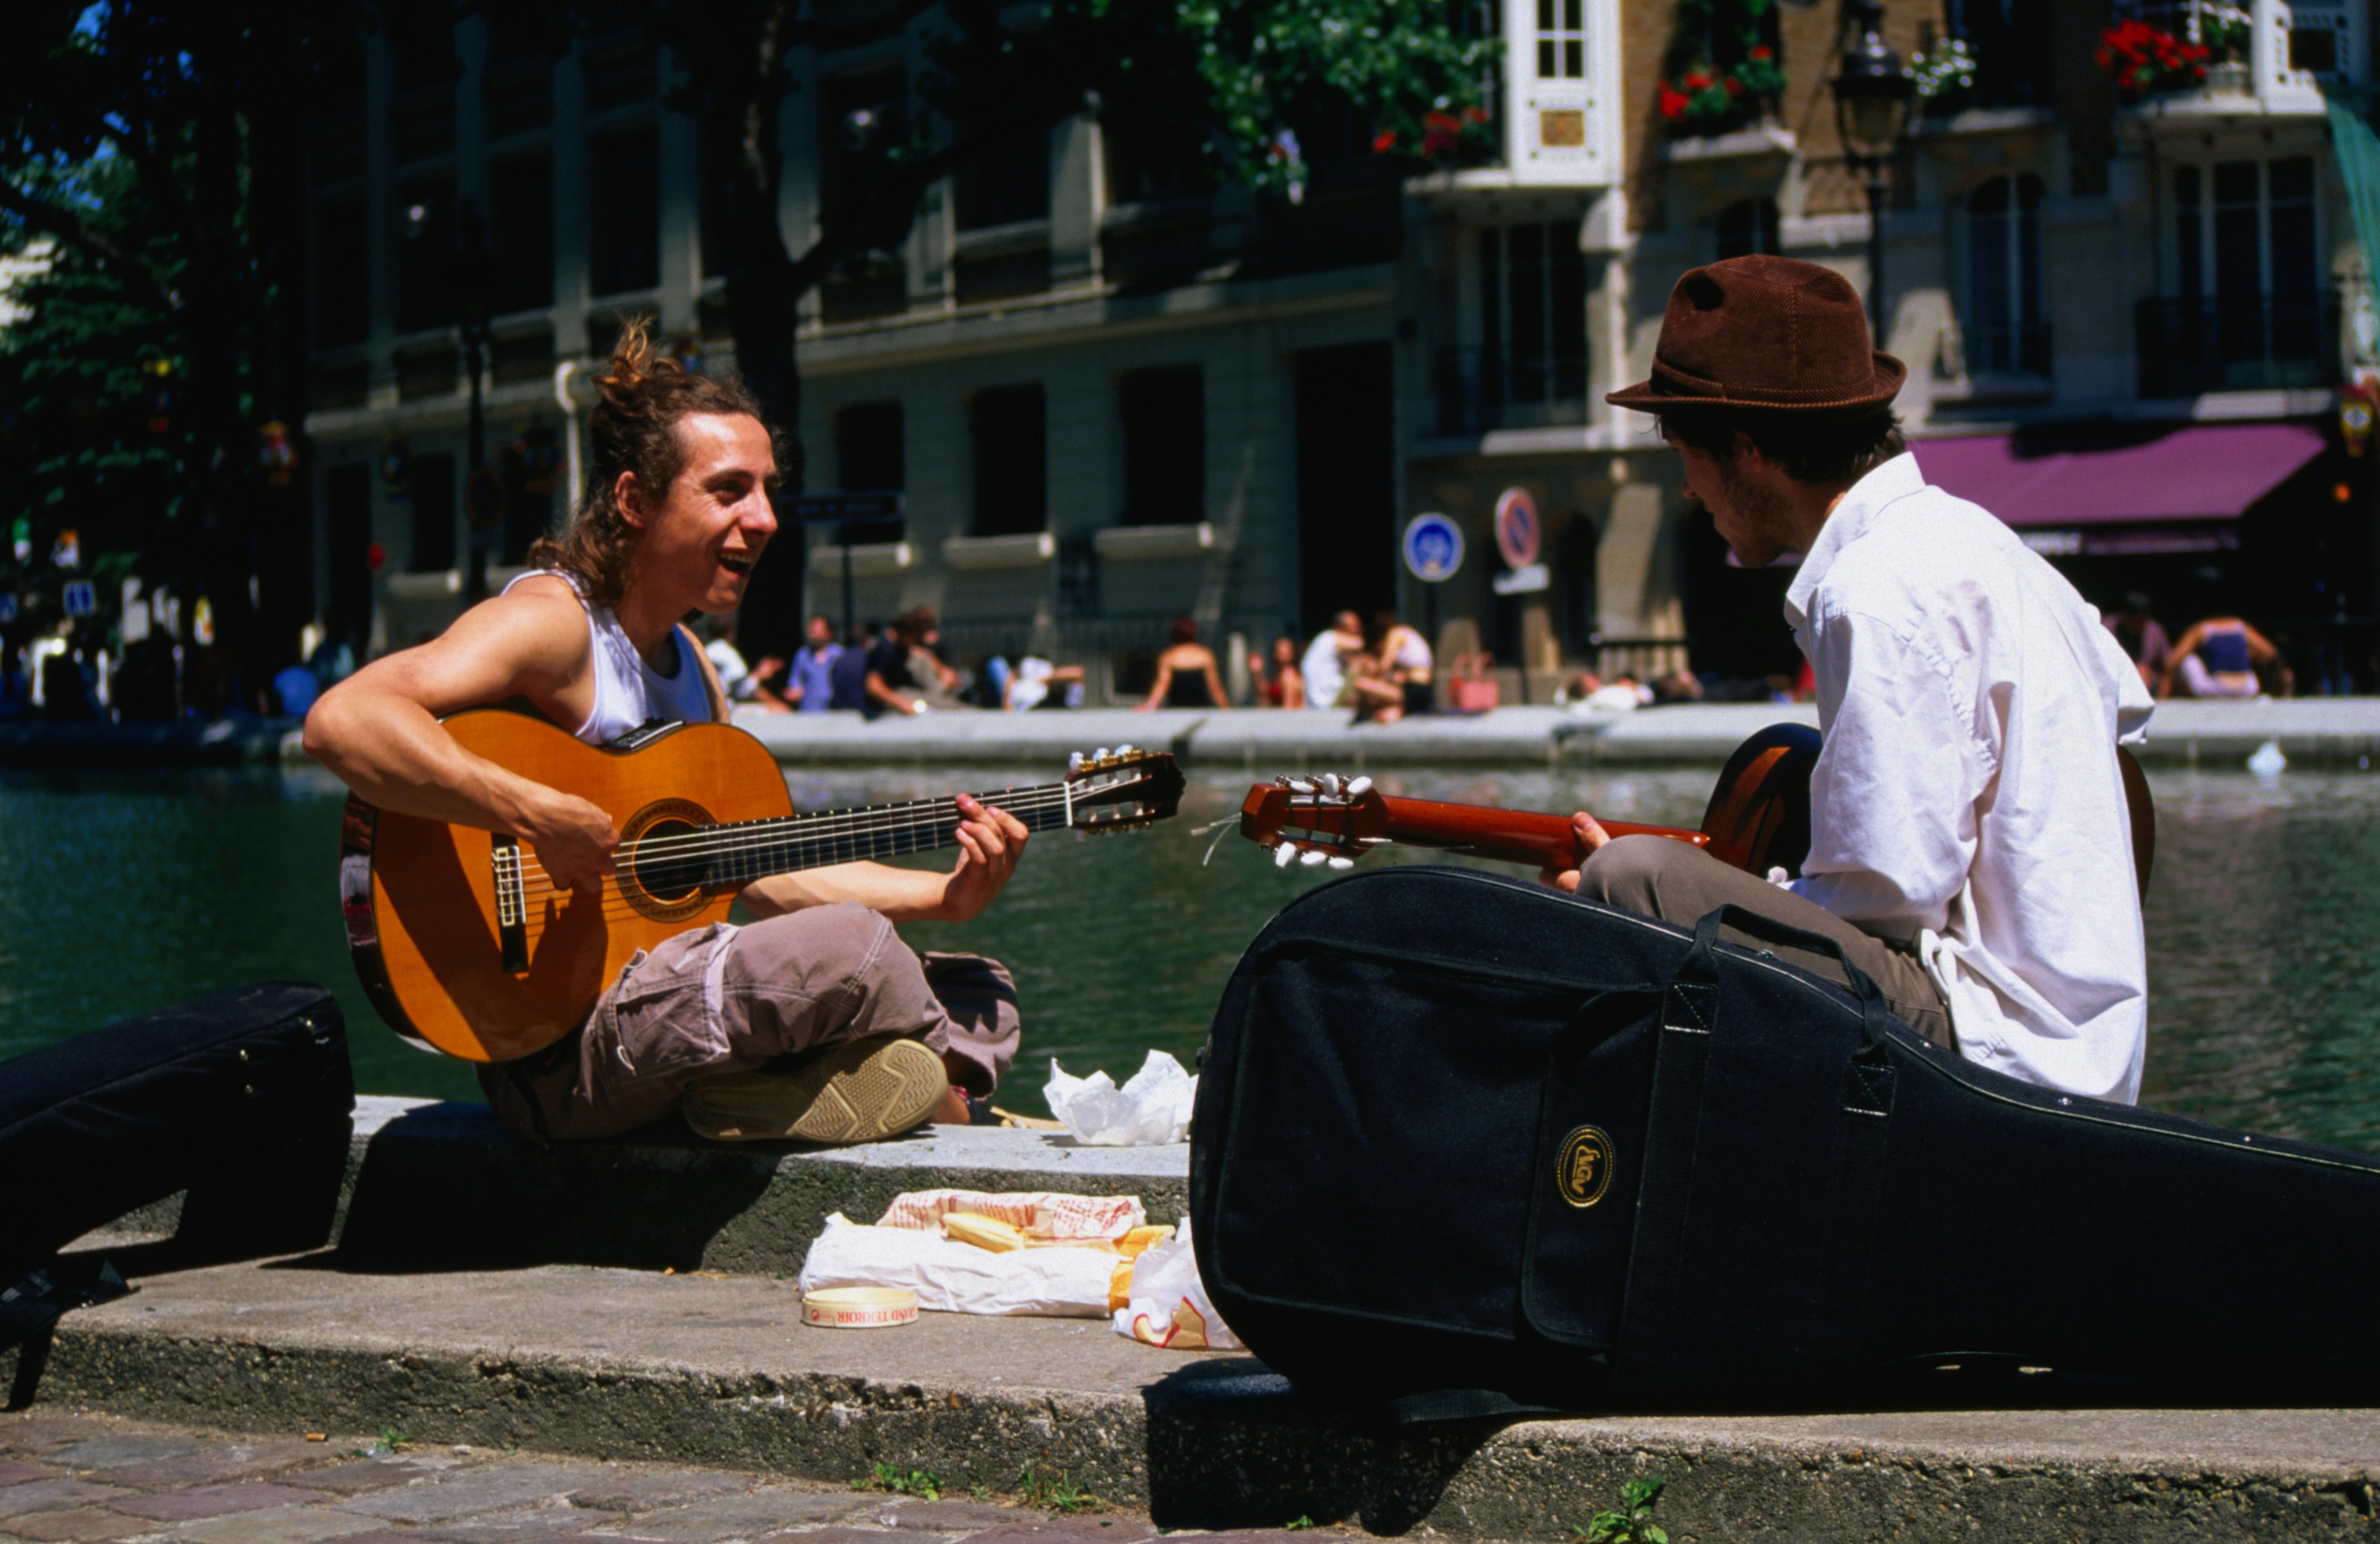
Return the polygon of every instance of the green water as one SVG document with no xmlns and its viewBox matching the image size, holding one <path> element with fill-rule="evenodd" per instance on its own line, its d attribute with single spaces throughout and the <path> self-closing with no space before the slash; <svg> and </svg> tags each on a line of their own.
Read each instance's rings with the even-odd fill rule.
<svg viewBox="0 0 2380 1544">
<path fill-rule="evenodd" d="M 335 906 L 333 874 L 342 790 L 325 775 L 310 772 L 0 773 L 0 1056 L 221 986 L 277 976 L 329 984 L 347 1012 L 359 1089 L 370 1092 L 476 1099 L 478 1088 L 465 1064 L 413 1051 L 382 1027 L 353 980 Z M 2380 1150 L 2380 1002 L 2372 967 L 2380 952 L 2380 777 L 2291 772 L 2270 783 L 2214 772 L 2156 776 L 2161 846 L 2147 916 L 2153 988 L 2146 1101 L 2228 1125 Z M 1178 820 L 1143 833 L 1083 842 L 1053 833 L 1036 839 L 1015 880 L 991 911 L 970 924 L 905 929 L 917 946 L 973 949 L 1002 958 L 1017 976 L 1025 1011 L 1025 1052 L 1002 1100 L 1037 1112 L 1050 1055 L 1078 1074 L 1099 1066 L 1127 1075 L 1152 1046 L 1189 1059 L 1234 960 L 1275 909 L 1322 874 L 1279 870 L 1232 835 L 1201 866 L 1209 840 L 1193 828 L 1229 816 L 1248 786 L 1245 774 L 1197 774 Z M 1387 792 L 1688 824 L 1699 820 L 1709 772 L 1640 774 L 1521 772 L 1381 775 Z M 797 807 L 826 808 L 1039 780 L 1034 773 L 903 772 L 791 774 Z"/>
</svg>

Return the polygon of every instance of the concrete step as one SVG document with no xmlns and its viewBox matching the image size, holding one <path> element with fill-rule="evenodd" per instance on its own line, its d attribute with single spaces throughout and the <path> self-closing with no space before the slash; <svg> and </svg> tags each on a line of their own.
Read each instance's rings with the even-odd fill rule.
<svg viewBox="0 0 2380 1544">
<path fill-rule="evenodd" d="M 930 1127 L 913 1135 L 851 1148 L 803 1149 L 783 1144 L 726 1145 L 704 1141 L 673 1122 L 611 1141 L 540 1146 L 512 1137 L 482 1104 L 364 1096 L 358 1100 L 354 1142 L 332 1239 L 347 1263 L 384 1270 L 482 1269 L 562 1263 L 792 1275 L 832 1212 L 872 1222 L 899 1192 L 947 1187 L 1140 1195 L 1152 1219 L 1172 1222 L 1187 1212 L 1187 1147 L 1088 1148 L 1062 1134 L 1003 1128 Z M 179 1198 L 122 1218 L 110 1231 L 155 1238 L 176 1231 Z"/>
<path fill-rule="evenodd" d="M 2370 1537 L 2380 1415 L 2363 1410 L 1931 1410 L 1797 1416 L 1627 1416 L 1393 1433 L 1304 1399 L 1245 1356 L 1161 1352 L 1125 1341 L 1099 1321 L 925 1317 L 912 1328 L 860 1332 L 802 1329 L 790 1285 L 755 1275 L 697 1276 L 587 1267 L 365 1273 L 326 1254 L 145 1275 L 135 1295 L 67 1317 L 38 1368 L 0 1353 L 0 1368 L 36 1411 L 74 1409 L 261 1434 L 400 1429 L 430 1442 L 712 1465 L 841 1483 L 880 1464 L 933 1471 L 953 1486 L 1011 1489 L 1026 1465 L 1140 1508 L 1164 1527 L 1278 1527 L 1298 1519 L 1474 1538 L 1566 1540 L 1633 1477 L 1667 1477 L 1657 1520 L 1678 1540 L 2311 1540 Z"/>
</svg>

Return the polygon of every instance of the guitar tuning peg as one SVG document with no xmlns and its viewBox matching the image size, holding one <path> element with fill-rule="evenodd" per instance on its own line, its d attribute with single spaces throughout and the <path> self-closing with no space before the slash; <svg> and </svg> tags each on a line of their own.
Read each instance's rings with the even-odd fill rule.
<svg viewBox="0 0 2380 1544">
<path fill-rule="evenodd" d="M 1342 871 L 1352 869 L 1354 865 L 1354 859 L 1344 856 L 1333 856 L 1328 857 L 1328 865 L 1332 870 Z"/>
<path fill-rule="evenodd" d="M 1311 795 L 1316 791 L 1314 783 L 1301 779 L 1293 779 L 1286 784 L 1293 794 Z"/>
<path fill-rule="evenodd" d="M 1350 797 L 1358 796 L 1370 790 L 1373 785 L 1373 780 L 1367 776 L 1358 776 L 1348 782 L 1343 792 Z"/>
<path fill-rule="evenodd" d="M 1068 763 L 1068 770 L 1070 773 L 1079 771 L 1083 765 L 1085 760 L 1084 753 L 1078 751 L 1070 753 Z"/>
<path fill-rule="evenodd" d="M 1274 861 L 1276 868 L 1284 869 L 1290 866 L 1296 860 L 1297 855 L 1295 848 L 1290 843 L 1282 842 L 1274 847 Z"/>
<path fill-rule="evenodd" d="M 1109 748 L 1102 747 L 1098 748 L 1093 759 L 1098 761 L 1103 762 L 1110 759 L 1111 751 Z"/>
<path fill-rule="evenodd" d="M 1306 867 L 1318 866 L 1328 861 L 1330 855 L 1322 849 L 1315 848 L 1306 851 L 1301 855 L 1300 861 Z"/>
<path fill-rule="evenodd" d="M 1342 782 L 1338 773 L 1323 773 L 1319 780 L 1321 792 L 1327 796 L 1337 796 L 1342 791 Z"/>
<path fill-rule="evenodd" d="M 1132 755 L 1136 748 L 1125 743 L 1115 748 L 1115 755 L 1120 758 Z"/>
</svg>

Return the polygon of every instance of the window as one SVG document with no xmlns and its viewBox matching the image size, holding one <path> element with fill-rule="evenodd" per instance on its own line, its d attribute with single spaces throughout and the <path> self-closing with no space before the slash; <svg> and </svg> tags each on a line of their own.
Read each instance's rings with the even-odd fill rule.
<svg viewBox="0 0 2380 1544">
<path fill-rule="evenodd" d="M 1478 254 L 1482 387 L 1496 400 L 1529 404 L 1581 399 L 1585 394 L 1585 274 L 1574 224 L 1556 223 L 1484 229 L 1480 234 Z"/>
<path fill-rule="evenodd" d="M 448 326 L 454 320 L 452 273 L 455 239 L 453 175 L 443 173 L 409 180 L 400 187 L 397 330 L 402 334 Z"/>
<path fill-rule="evenodd" d="M 898 491 L 905 487 L 904 407 L 898 400 L 852 404 L 838 410 L 833 418 L 839 490 L 846 492 Z M 905 522 L 846 524 L 840 528 L 838 541 L 844 543 L 899 541 L 905 534 Z"/>
<path fill-rule="evenodd" d="M 1202 371 L 1196 364 L 1131 371 L 1118 377 L 1118 402 L 1122 419 L 1123 463 L 1123 503 L 1121 522 L 1126 525 L 1196 524 L 1205 518 L 1205 432 Z"/>
<path fill-rule="evenodd" d="M 365 342 L 370 327 L 369 261 L 365 211 L 359 199 L 349 198 L 319 201 L 315 213 L 314 290 L 317 347 L 334 347 Z"/>
<path fill-rule="evenodd" d="M 1720 260 L 1756 254 L 1776 255 L 1781 252 L 1779 210 L 1771 198 L 1740 200 L 1722 210 L 1714 223 L 1717 239 L 1717 257 Z"/>
<path fill-rule="evenodd" d="M 542 127 L 550 123 L 552 65 L 557 36 L 544 8 L 528 0 L 492 0 L 484 8 L 487 46 L 482 89 L 488 137 L 499 138 Z"/>
<path fill-rule="evenodd" d="M 2049 0 L 1946 0 L 1947 36 L 1964 40 L 1975 61 L 1975 83 L 1966 101 L 1971 106 L 1998 107 L 2028 105 L 2049 101 L 2052 49 L 2044 45 L 2049 35 L 2052 18 Z"/>
<path fill-rule="evenodd" d="M 551 155 L 543 151 L 498 161 L 490 170 L 492 310 L 498 314 L 548 307 L 552 304 L 553 262 L 553 204 Z"/>
<path fill-rule="evenodd" d="M 606 295 L 654 288 L 659 283 L 659 142 L 656 129 L 650 124 L 600 137 L 593 141 L 590 169 L 590 279 L 592 294 Z"/>
<path fill-rule="evenodd" d="M 455 105 L 453 83 L 459 67 L 454 54 L 451 16 L 442 7 L 413 14 L 399 6 L 393 14 L 388 41 L 395 62 L 392 115 L 396 160 L 405 164 L 451 152 L 455 131 Z"/>
<path fill-rule="evenodd" d="M 410 572 L 439 573 L 455 567 L 455 477 L 454 457 L 448 454 L 416 456 L 410 468 L 411 536 Z"/>
<path fill-rule="evenodd" d="M 2175 287 L 2182 301 L 2202 303 L 2210 293 L 2216 348 L 2223 360 L 2310 359 L 2320 351 L 2321 282 L 2316 225 L 2314 162 L 2308 156 L 2289 156 L 2267 161 L 2241 160 L 2175 167 L 2173 181 Z"/>
<path fill-rule="evenodd" d="M 1971 372 L 2046 374 L 2048 368 L 2047 331 L 2042 320 L 2039 223 L 2044 187 L 2037 177 L 2029 175 L 1989 177 L 1967 197 L 1969 307 L 1964 327 L 1967 364 Z"/>
<path fill-rule="evenodd" d="M 963 232 L 1048 218 L 1050 208 L 1050 151 L 1048 132 L 1035 131 L 994 144 L 960 170 L 955 178 L 956 225 Z"/>
<path fill-rule="evenodd" d="M 1585 74 L 1584 0 L 1536 0 L 1536 75 L 1539 79 L 1581 79 Z"/>
<path fill-rule="evenodd" d="M 1046 419 L 1042 387 L 1036 384 L 989 389 L 977 393 L 968 405 L 974 457 L 975 535 L 983 536 L 1028 533 L 1047 528 Z"/>
<path fill-rule="evenodd" d="M 832 220 L 843 212 L 865 184 L 884 152 L 902 141 L 906 132 L 906 90 L 905 74 L 898 67 L 830 78 L 820 88 L 820 202 L 825 217 Z"/>
</svg>

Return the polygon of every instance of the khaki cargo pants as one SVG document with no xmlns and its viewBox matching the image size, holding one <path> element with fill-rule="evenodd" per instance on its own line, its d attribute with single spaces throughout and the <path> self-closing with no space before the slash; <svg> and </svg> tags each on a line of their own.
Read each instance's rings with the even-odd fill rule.
<svg viewBox="0 0 2380 1544">
<path fill-rule="evenodd" d="M 1892 1014 L 1933 1041 L 1956 1049 L 1949 1011 L 1937 988 L 1912 953 L 1836 917 L 1807 899 L 1728 864 L 1689 844 L 1660 836 L 1639 835 L 1615 839 L 1593 855 L 1582 868 L 1578 896 L 1688 927 L 1723 905 L 1735 905 L 1774 921 L 1835 939 L 1853 964 L 1876 982 Z M 1847 986 L 1849 979 L 1833 956 L 1740 935 L 1730 930 L 1722 934 L 1731 942 L 1771 950 L 1788 964 Z"/>
<path fill-rule="evenodd" d="M 678 935 L 631 959 L 579 1030 L 538 1055 L 478 1069 L 491 1105 L 510 1130 L 538 1140 L 602 1137 L 632 1130 L 667 1114 L 692 1083 L 716 1074 L 751 1072 L 814 1049 L 880 1036 L 913 1037 L 941 1053 L 953 1083 L 978 1096 L 990 1095 L 1016 1052 L 1020 1021 L 1014 981 L 1002 966 L 980 955 L 912 953 L 883 917 L 855 903 L 811 907 L 739 928 L 722 923 Z"/>
</svg>

